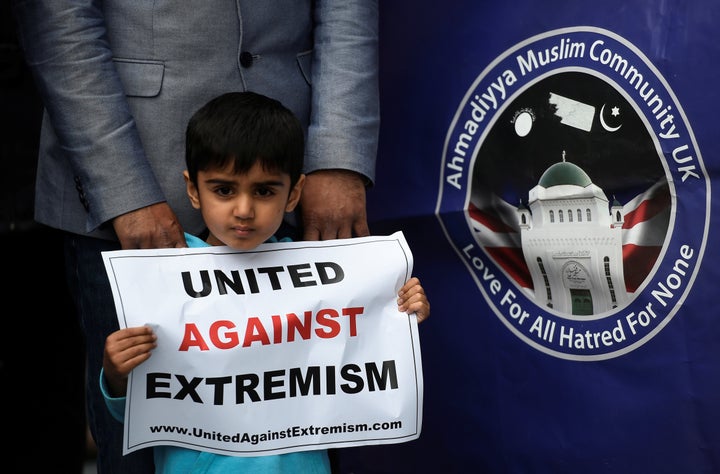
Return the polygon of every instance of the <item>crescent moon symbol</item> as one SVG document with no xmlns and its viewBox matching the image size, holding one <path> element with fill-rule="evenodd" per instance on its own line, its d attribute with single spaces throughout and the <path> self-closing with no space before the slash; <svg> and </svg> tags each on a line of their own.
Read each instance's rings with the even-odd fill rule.
<svg viewBox="0 0 720 474">
<path fill-rule="evenodd" d="M 622 125 L 622 124 L 619 125 L 615 127 L 609 127 L 605 121 L 604 118 L 604 109 L 606 104 L 604 104 L 601 108 L 599 116 L 601 124 L 604 129 L 609 132 L 614 132 L 620 129 Z"/>
</svg>

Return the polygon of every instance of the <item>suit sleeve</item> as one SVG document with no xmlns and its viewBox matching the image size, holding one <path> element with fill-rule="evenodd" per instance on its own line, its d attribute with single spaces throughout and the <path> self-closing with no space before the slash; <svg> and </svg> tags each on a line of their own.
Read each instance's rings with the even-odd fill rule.
<svg viewBox="0 0 720 474">
<path fill-rule="evenodd" d="M 99 0 L 12 0 L 19 38 L 27 62 L 31 70 L 52 126 L 61 146 L 62 159 L 69 161 L 76 179 L 80 181 L 89 204 L 88 229 L 91 230 L 119 215 L 165 199 L 146 156 L 119 77 L 112 60 L 113 56 L 107 37 L 107 30 Z"/>
<path fill-rule="evenodd" d="M 306 169 L 310 172 L 321 169 L 338 168 L 353 170 L 365 176 L 370 182 L 374 181 L 379 129 L 378 43 L 378 5 L 376 0 L 317 0 L 315 10 L 314 52 L 312 70 L 312 102 L 306 154 L 307 158 Z"/>
</svg>

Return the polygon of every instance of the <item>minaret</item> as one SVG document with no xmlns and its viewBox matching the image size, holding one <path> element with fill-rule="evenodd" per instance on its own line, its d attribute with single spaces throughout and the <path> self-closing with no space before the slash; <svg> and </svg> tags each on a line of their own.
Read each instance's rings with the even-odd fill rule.
<svg viewBox="0 0 720 474">
<path fill-rule="evenodd" d="M 531 228 L 532 221 L 529 209 L 523 204 L 522 199 L 521 198 L 518 208 L 517 208 L 519 224 L 520 229 L 524 229 L 526 230 Z"/>
<path fill-rule="evenodd" d="M 612 228 L 618 228 L 618 227 L 622 228 L 623 224 L 624 224 L 623 207 L 613 195 L 613 203 L 611 208 L 612 224 L 611 223 Z"/>
</svg>

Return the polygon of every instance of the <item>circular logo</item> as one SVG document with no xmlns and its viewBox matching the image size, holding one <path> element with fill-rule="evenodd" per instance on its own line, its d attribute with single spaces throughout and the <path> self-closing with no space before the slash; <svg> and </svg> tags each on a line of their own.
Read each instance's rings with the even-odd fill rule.
<svg viewBox="0 0 720 474">
<path fill-rule="evenodd" d="M 526 343 L 547 354 L 571 360 L 598 360 L 620 356 L 644 344 L 662 329 L 680 309 L 701 264 L 709 227 L 710 183 L 694 137 L 680 104 L 661 74 L 639 50 L 622 37 L 601 28 L 576 27 L 551 31 L 531 38 L 503 53 L 477 77 L 460 105 L 447 134 L 436 213 L 450 241 L 472 275 L 485 301 L 505 326 Z"/>
</svg>

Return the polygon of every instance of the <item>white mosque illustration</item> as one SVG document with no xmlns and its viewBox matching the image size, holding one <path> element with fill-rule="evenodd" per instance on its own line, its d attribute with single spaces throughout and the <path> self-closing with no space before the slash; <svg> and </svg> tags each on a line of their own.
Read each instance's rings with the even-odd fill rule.
<svg viewBox="0 0 720 474">
<path fill-rule="evenodd" d="M 532 278 L 536 302 L 562 313 L 577 315 L 591 315 L 609 311 L 625 303 L 628 299 L 624 279 L 622 253 L 622 229 L 623 221 L 622 206 L 616 201 L 610 204 L 603 190 L 594 184 L 585 171 L 576 165 L 566 161 L 563 151 L 563 161 L 551 165 L 542 175 L 537 185 L 529 191 L 528 208 L 521 204 L 517 209 L 521 236 L 522 251 Z"/>
</svg>

